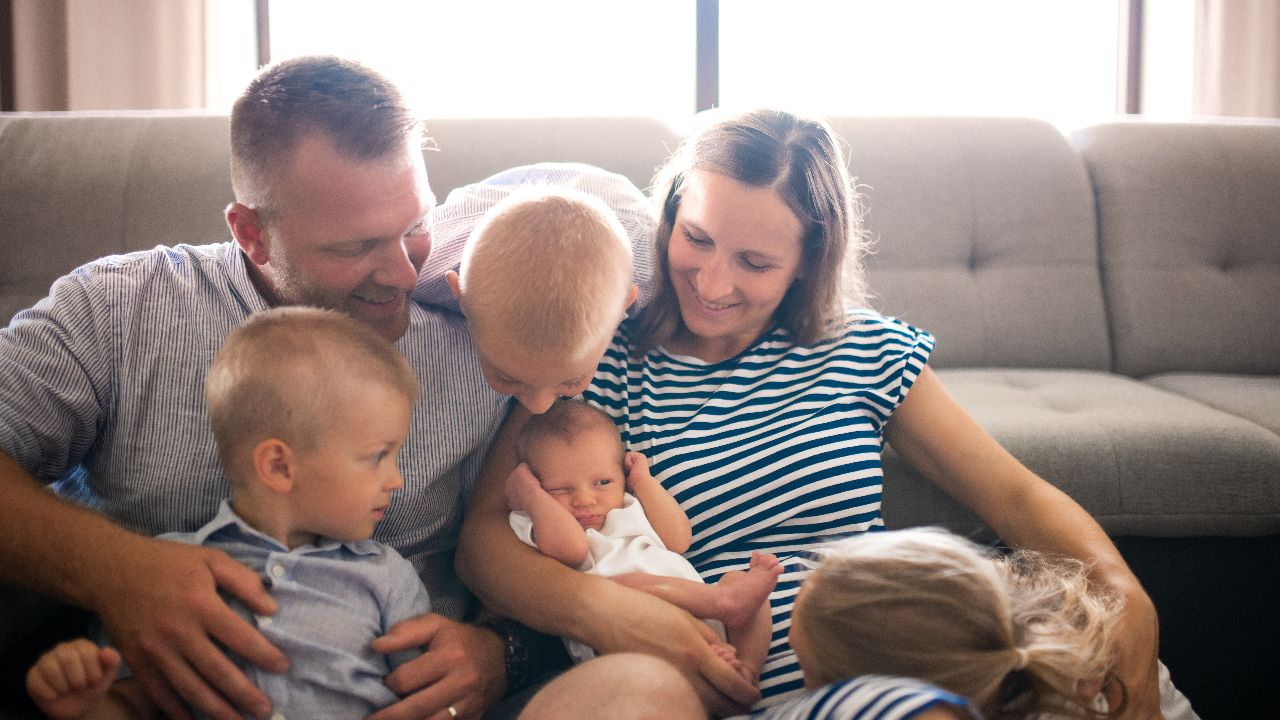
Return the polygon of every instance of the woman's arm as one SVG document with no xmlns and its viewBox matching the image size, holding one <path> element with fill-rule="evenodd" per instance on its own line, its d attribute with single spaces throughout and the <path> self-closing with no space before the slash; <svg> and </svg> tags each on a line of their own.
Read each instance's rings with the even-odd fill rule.
<svg viewBox="0 0 1280 720">
<path fill-rule="evenodd" d="M 757 701 L 760 692 L 712 651 L 713 632 L 690 614 L 656 598 L 601 577 L 575 571 L 522 543 L 509 526 L 504 495 L 504 481 L 516 466 L 515 439 L 528 418 L 527 410 L 515 405 L 494 442 L 468 506 L 455 561 L 457 574 L 488 608 L 540 631 L 579 640 L 603 654 L 628 651 L 641 652 L 668 660 L 690 678 L 704 703 L 716 714 L 733 714 Z"/>
<path fill-rule="evenodd" d="M 885 428 L 885 435 L 896 451 L 925 477 L 982 518 L 1005 542 L 1017 547 L 1075 557 L 1092 565 L 1091 578 L 1118 593 L 1125 600 L 1117 643 L 1117 672 L 1129 690 L 1129 708 L 1122 717 L 1145 718 L 1159 717 L 1157 674 L 1158 626 L 1154 605 L 1111 541 L 1094 519 L 1074 500 L 1030 471 L 996 442 L 951 396 L 927 366 Z"/>
<path fill-rule="evenodd" d="M 682 554 L 689 548 L 692 538 L 691 525 L 687 515 L 676 500 L 650 473 L 647 459 L 640 453 L 632 451 L 626 454 L 627 484 L 640 503 L 650 524 L 669 551 Z"/>
</svg>

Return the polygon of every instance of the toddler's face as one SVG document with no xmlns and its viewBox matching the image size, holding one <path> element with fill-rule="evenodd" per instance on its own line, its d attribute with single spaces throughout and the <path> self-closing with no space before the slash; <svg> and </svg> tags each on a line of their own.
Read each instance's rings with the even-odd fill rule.
<svg viewBox="0 0 1280 720">
<path fill-rule="evenodd" d="M 412 402 L 398 391 L 378 383 L 368 383 L 333 417 L 332 429 L 310 452 L 300 453 L 299 476 L 294 495 L 296 520 L 308 532 L 345 542 L 368 539 L 389 506 L 392 492 L 404 485 L 397 464 L 397 457 L 408 431 Z"/>
<path fill-rule="evenodd" d="M 535 446 L 529 454 L 528 463 L 546 492 L 570 512 L 584 529 L 601 530 L 608 511 L 622 507 L 625 495 L 625 477 L 616 436 L 604 429 L 591 429 L 568 442 L 555 438 L 545 438 Z"/>
</svg>

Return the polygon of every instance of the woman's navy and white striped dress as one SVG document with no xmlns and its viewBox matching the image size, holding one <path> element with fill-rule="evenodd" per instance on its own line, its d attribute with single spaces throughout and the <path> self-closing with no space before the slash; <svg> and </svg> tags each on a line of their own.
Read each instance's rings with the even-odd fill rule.
<svg viewBox="0 0 1280 720">
<path fill-rule="evenodd" d="M 654 474 L 679 501 L 693 524 L 693 543 L 685 555 L 708 583 L 716 581 L 725 571 L 746 569 L 752 551 L 770 552 L 784 559 L 844 536 L 883 529 L 880 509 L 882 429 L 923 368 L 934 344 L 931 335 L 900 321 L 865 310 L 849 310 L 842 334 L 803 348 L 792 343 L 785 329 L 775 328 L 738 356 L 713 364 L 655 349 L 641 359 L 630 358 L 627 327 L 616 336 L 583 397 L 606 410 L 620 427 L 626 448 L 646 454 Z M 801 563 L 790 563 L 770 599 L 773 618 L 773 643 L 760 681 L 765 705 L 802 688 L 802 677 L 787 639 L 794 596 L 806 570 Z"/>
<path fill-rule="evenodd" d="M 752 714 L 750 720 L 909 720 L 934 707 L 947 707 L 958 717 L 980 720 L 981 716 L 966 698 L 918 680 L 888 676 L 866 675 L 825 686 Z"/>
</svg>

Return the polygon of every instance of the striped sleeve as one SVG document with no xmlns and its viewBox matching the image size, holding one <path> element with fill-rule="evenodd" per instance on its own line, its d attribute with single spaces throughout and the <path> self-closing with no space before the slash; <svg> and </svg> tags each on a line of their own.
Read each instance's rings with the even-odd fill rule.
<svg viewBox="0 0 1280 720">
<path fill-rule="evenodd" d="M 56 281 L 48 296 L 33 307 L 17 314 L 9 326 L 0 330 L 0 419 L 0 447 L 28 472 L 47 483 L 58 479 L 66 469 L 77 465 L 96 439 L 102 415 L 111 404 L 113 367 L 107 331 L 97 310 L 104 302 L 94 296 L 94 286 L 85 267 Z"/>
<path fill-rule="evenodd" d="M 796 698 L 753 714 L 753 720 L 908 720 L 933 707 L 946 707 L 952 709 L 957 717 L 981 720 L 981 716 L 966 698 L 915 679 L 884 676 L 868 675 L 828 685 Z"/>
</svg>

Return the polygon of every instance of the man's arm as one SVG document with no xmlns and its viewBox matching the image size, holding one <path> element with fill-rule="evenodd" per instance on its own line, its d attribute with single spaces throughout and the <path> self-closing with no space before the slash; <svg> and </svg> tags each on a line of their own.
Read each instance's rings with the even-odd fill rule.
<svg viewBox="0 0 1280 720">
<path fill-rule="evenodd" d="M 40 486 L 8 455 L 0 452 L 0 579 L 95 612 L 147 693 L 172 718 L 188 718 L 183 701 L 216 718 L 230 720 L 240 717 L 232 705 L 264 718 L 270 710 L 267 698 L 231 663 L 215 641 L 271 672 L 281 672 L 288 666 L 284 656 L 224 603 L 216 591 L 221 587 L 239 598 L 256 613 L 271 614 L 276 606 L 255 573 L 220 552 L 142 537 L 119 527 L 101 516 L 60 499 Z"/>
<path fill-rule="evenodd" d="M 718 640 L 706 625 L 669 603 L 603 578 L 573 570 L 519 541 L 509 527 L 504 496 L 504 482 L 515 466 L 515 438 L 529 417 L 524 409 L 514 407 L 495 441 L 470 501 L 455 563 L 461 579 L 494 611 L 516 619 L 537 630 L 578 640 L 604 654 L 627 651 L 640 652 L 664 658 L 679 668 L 694 684 L 705 704 L 722 715 L 740 711 L 758 698 L 758 691 L 712 650 L 711 642 Z"/>
</svg>

